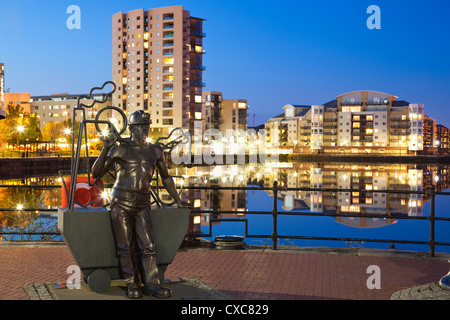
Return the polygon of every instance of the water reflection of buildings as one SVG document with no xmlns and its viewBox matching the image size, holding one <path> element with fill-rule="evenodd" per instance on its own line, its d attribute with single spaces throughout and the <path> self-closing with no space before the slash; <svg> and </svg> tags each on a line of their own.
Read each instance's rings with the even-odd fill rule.
<svg viewBox="0 0 450 320">
<path fill-rule="evenodd" d="M 395 223 L 395 217 L 400 215 L 415 216 L 422 216 L 424 203 L 429 200 L 427 194 L 414 194 L 409 191 L 425 191 L 433 184 L 438 192 L 447 188 L 448 174 L 447 168 L 429 166 L 425 167 L 414 165 L 391 165 L 330 164 L 287 163 L 284 165 L 279 163 L 278 167 L 262 168 L 255 171 L 261 176 L 261 172 L 265 171 L 263 178 L 265 186 L 272 186 L 273 181 L 278 181 L 279 186 L 289 188 L 332 189 L 336 190 L 318 191 L 314 190 L 302 191 L 279 190 L 279 200 L 284 202 L 283 208 L 287 211 L 303 209 L 313 212 L 335 213 L 344 215 L 336 218 L 336 221 L 353 226 L 365 228 L 378 227 Z M 345 217 L 348 213 L 355 213 L 367 216 L 367 218 Z M 387 218 L 370 218 L 370 215 L 379 215 L 384 213 Z"/>
<path fill-rule="evenodd" d="M 173 176 L 183 176 L 184 180 L 184 186 L 191 187 L 182 193 L 182 200 L 190 203 L 195 211 L 207 211 L 207 213 L 200 213 L 191 215 L 191 220 L 189 230 L 189 234 L 201 234 L 201 225 L 206 226 L 210 224 L 210 219 L 232 217 L 244 217 L 247 210 L 247 195 L 246 190 L 236 190 L 228 189 L 224 190 L 216 189 L 192 189 L 192 187 L 246 187 L 247 176 L 246 166 L 232 165 L 226 165 L 222 166 L 210 167 L 175 168 L 170 171 Z M 162 193 L 162 199 L 167 202 L 170 202 L 170 195 Z M 225 211 L 226 213 L 217 214 L 217 211 Z M 213 222 L 212 225 L 219 224 L 219 222 Z"/>
<path fill-rule="evenodd" d="M 429 213 L 423 211 L 424 205 L 429 199 L 428 194 L 414 194 L 409 191 L 426 191 L 434 184 L 437 191 L 448 189 L 448 166 L 432 166 L 389 164 L 384 165 L 292 163 L 267 163 L 263 165 L 228 165 L 209 167 L 195 166 L 191 168 L 183 166 L 171 168 L 170 172 L 175 178 L 177 185 L 183 185 L 190 188 L 183 190 L 182 200 L 190 203 L 194 207 L 189 230 L 189 234 L 202 234 L 201 226 L 209 226 L 211 219 L 233 217 L 245 218 L 247 210 L 254 204 L 247 204 L 247 190 L 233 190 L 232 187 L 244 187 L 248 185 L 271 187 L 276 180 L 280 187 L 295 188 L 310 188 L 303 191 L 279 190 L 278 197 L 284 211 L 288 212 L 299 210 L 321 213 L 334 213 L 343 214 L 335 219 L 338 223 L 361 228 L 370 228 L 394 224 L 397 216 L 421 216 Z M 12 186 L 39 185 L 61 185 L 57 177 L 43 177 L 18 180 L 1 181 L 3 185 L 13 187 L 0 189 L 0 208 L 16 207 L 20 203 L 26 208 L 56 209 L 61 205 L 61 188 L 56 188 L 49 190 L 40 189 L 31 191 L 25 188 L 16 188 Z M 170 197 L 167 193 L 161 192 L 162 201 L 170 202 Z M 365 217 L 347 217 L 352 213 L 360 214 Z M 382 218 L 375 218 L 370 215 L 386 215 Z M 213 189 L 195 189 L 195 187 L 210 187 Z M 323 187 L 326 191 L 315 190 Z M 221 187 L 231 187 L 224 191 Z M 106 185 L 112 181 L 105 181 Z M 272 192 L 266 191 L 272 196 Z"/>
</svg>

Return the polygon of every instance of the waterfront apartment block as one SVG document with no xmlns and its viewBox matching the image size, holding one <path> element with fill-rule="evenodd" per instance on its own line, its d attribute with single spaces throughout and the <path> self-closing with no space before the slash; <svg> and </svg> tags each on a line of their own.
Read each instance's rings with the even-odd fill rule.
<svg viewBox="0 0 450 320">
<path fill-rule="evenodd" d="M 112 66 L 113 80 L 117 86 L 117 90 L 112 99 L 113 105 L 119 107 L 129 115 L 136 110 L 144 110 L 149 112 L 152 118 L 151 135 L 159 136 L 168 133 L 173 129 L 178 127 L 188 129 L 192 132 L 201 130 L 204 122 L 202 111 L 202 91 L 204 84 L 202 80 L 204 68 L 203 63 L 203 55 L 205 51 L 203 47 L 203 23 L 204 19 L 192 17 L 189 11 L 183 9 L 183 6 L 172 6 L 146 10 L 142 9 L 133 10 L 126 13 L 120 12 L 113 15 L 112 20 Z"/>
<path fill-rule="evenodd" d="M 73 95 L 69 94 L 56 94 L 44 96 L 33 96 L 30 100 L 30 104 L 31 114 L 35 114 L 39 118 L 40 128 L 42 131 L 46 124 L 52 122 L 63 122 L 73 118 L 73 110 L 78 104 L 79 97 L 85 97 L 89 94 Z M 109 96 L 105 103 L 97 103 L 91 108 L 85 108 L 86 113 L 85 116 L 87 120 L 94 120 L 99 110 L 112 104 Z M 89 106 L 95 101 L 104 101 L 105 99 L 104 94 L 94 94 L 91 99 L 81 98 L 79 102 Z M 82 119 L 82 112 L 77 110 L 75 120 L 80 122 Z M 96 134 L 92 125 L 88 127 L 91 134 Z M 110 114 L 109 116 L 107 111 L 104 119 L 102 113 L 102 120 L 109 120 Z"/>
<path fill-rule="evenodd" d="M 3 63 L 0 63 L 0 119 L 4 119 L 6 117 L 4 101 L 5 81 L 5 67 Z"/>
<path fill-rule="evenodd" d="M 28 113 L 32 112 L 31 111 L 30 102 L 30 93 L 25 93 L 27 92 L 21 93 L 15 93 L 5 92 L 4 95 L 4 102 L 5 110 L 6 110 L 8 105 L 15 105 L 13 106 L 19 105 L 22 109 L 23 107 L 23 112 Z"/>
<path fill-rule="evenodd" d="M 298 152 L 329 153 L 388 153 L 399 154 L 411 152 L 424 152 L 440 146 L 441 148 L 448 145 L 448 133 L 443 126 L 436 125 L 436 121 L 424 115 L 424 104 L 414 104 L 404 101 L 393 95 L 375 91 L 356 91 L 340 95 L 336 99 L 321 105 L 288 105 L 284 107 L 284 113 L 270 119 L 265 125 L 268 135 L 268 144 L 290 147 L 295 147 Z"/>
<path fill-rule="evenodd" d="M 222 92 L 214 91 L 205 91 L 203 94 L 203 106 L 204 122 L 203 131 L 210 129 L 214 129 L 221 130 L 225 134 L 227 129 L 241 130 L 246 131 L 247 129 L 247 120 L 248 102 L 244 99 L 223 99 L 223 95 Z"/>
</svg>

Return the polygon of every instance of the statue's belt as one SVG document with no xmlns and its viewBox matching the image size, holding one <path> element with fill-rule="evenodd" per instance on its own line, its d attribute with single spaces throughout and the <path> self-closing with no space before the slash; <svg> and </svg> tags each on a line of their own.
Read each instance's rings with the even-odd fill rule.
<svg viewBox="0 0 450 320">
<path fill-rule="evenodd" d="M 146 193 L 142 192 L 132 191 L 124 189 L 118 188 L 114 188 L 112 194 L 113 197 L 130 202 L 147 203 L 150 201 L 150 192 Z"/>
</svg>

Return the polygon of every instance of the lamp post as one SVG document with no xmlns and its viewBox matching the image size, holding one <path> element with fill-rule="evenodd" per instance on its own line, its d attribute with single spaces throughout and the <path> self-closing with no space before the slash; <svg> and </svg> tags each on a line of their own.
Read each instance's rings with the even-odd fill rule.
<svg viewBox="0 0 450 320">
<path fill-rule="evenodd" d="M 19 125 L 17 128 L 17 130 L 20 134 L 24 132 L 25 129 L 23 125 Z M 17 138 L 17 149 L 19 153 L 19 135 Z"/>
</svg>

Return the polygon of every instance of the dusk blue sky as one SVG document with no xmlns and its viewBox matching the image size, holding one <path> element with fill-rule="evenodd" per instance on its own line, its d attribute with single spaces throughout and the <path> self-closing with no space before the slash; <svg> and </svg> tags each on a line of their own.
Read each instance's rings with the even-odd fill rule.
<svg viewBox="0 0 450 320">
<path fill-rule="evenodd" d="M 12 1 L 0 0 L 0 61 L 6 64 L 6 87 L 13 92 L 30 92 L 32 96 L 67 92 L 73 94 L 87 93 L 90 88 L 111 80 L 111 17 L 116 12 L 182 4 L 194 16 L 206 19 L 204 26 L 204 48 L 207 52 L 204 58 L 206 90 L 222 91 L 225 99 L 238 98 L 247 99 L 250 107 L 249 125 L 253 125 L 253 113 L 257 125 L 282 112 L 285 104 L 323 104 L 343 93 L 359 90 L 374 90 L 392 94 L 411 103 L 424 103 L 426 114 L 450 128 L 450 1 L 446 0 L 322 0 L 268 1 L 228 0 L 132 1 L 64 0 L 52 1 L 20 0 Z M 81 10 L 81 30 L 70 30 L 65 26 L 69 15 L 66 11 L 69 5 L 78 5 Z M 371 4 L 381 8 L 381 30 L 369 30 L 365 23 L 370 16 L 366 11 Z"/>
</svg>

